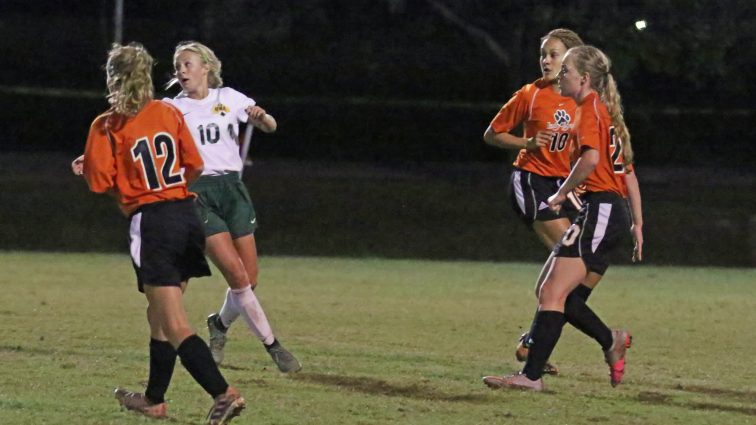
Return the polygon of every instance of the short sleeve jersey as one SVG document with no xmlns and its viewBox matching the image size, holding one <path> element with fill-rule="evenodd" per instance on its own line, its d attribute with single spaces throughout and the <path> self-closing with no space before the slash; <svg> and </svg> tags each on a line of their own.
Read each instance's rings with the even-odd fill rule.
<svg viewBox="0 0 756 425">
<path fill-rule="evenodd" d="M 539 131 L 552 131 L 554 135 L 549 145 L 532 152 L 521 149 L 513 165 L 519 168 L 542 176 L 565 177 L 570 173 L 570 151 L 572 147 L 573 130 L 575 121 L 576 104 L 572 98 L 562 96 L 554 90 L 552 85 L 540 79 L 524 86 L 514 94 L 512 98 L 505 104 L 491 122 L 491 128 L 497 133 L 510 132 L 524 122 L 524 138 L 534 137 Z"/>
<path fill-rule="evenodd" d="M 84 176 L 91 190 L 98 193 L 113 192 L 117 195 L 119 206 L 124 214 L 128 215 L 142 205 L 160 201 L 185 199 L 190 196 L 184 177 L 185 169 L 196 170 L 204 165 L 180 112 L 174 107 L 163 102 L 152 100 L 136 116 L 128 117 L 108 111 L 97 117 L 90 128 L 84 155 Z"/>
<path fill-rule="evenodd" d="M 218 175 L 241 171 L 243 167 L 243 162 L 239 152 L 239 123 L 247 122 L 248 116 L 244 109 L 257 103 L 253 99 L 231 88 L 226 87 L 217 89 L 209 89 L 208 96 L 201 100 L 193 99 L 181 94 L 173 98 L 166 98 L 162 100 L 174 105 L 181 110 L 195 140 L 205 164 L 203 175 Z"/>
<path fill-rule="evenodd" d="M 627 173 L 623 161 L 621 142 L 617 136 L 609 113 L 597 94 L 593 92 L 583 99 L 578 108 L 577 117 L 577 151 L 582 152 L 585 148 L 596 149 L 599 153 L 599 161 L 595 169 L 583 182 L 585 189 L 590 192 L 614 192 L 624 197 L 628 196 L 623 174 Z"/>
</svg>

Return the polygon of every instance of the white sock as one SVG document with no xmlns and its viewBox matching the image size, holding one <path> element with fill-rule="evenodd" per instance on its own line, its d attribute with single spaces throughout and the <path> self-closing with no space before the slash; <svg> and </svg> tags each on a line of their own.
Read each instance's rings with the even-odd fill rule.
<svg viewBox="0 0 756 425">
<path fill-rule="evenodd" d="M 222 307 L 219 313 L 221 323 L 224 327 L 229 328 L 234 321 L 239 317 L 239 311 L 234 300 L 233 294 L 230 288 L 227 291 L 225 299 Z"/>
<path fill-rule="evenodd" d="M 249 328 L 264 344 L 269 345 L 273 343 L 275 338 L 267 318 L 256 296 L 252 290 L 251 285 L 241 289 L 232 289 L 231 291 L 234 303 Z"/>
</svg>

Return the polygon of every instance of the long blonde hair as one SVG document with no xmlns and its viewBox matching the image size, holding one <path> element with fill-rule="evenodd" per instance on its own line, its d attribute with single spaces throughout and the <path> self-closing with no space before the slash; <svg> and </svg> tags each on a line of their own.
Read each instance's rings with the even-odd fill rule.
<svg viewBox="0 0 756 425">
<path fill-rule="evenodd" d="M 631 144 L 631 137 L 624 120 L 621 99 L 615 80 L 611 73 L 611 61 L 602 51 L 595 47 L 586 45 L 571 48 L 569 52 L 574 59 L 575 67 L 580 75 L 589 74 L 592 88 L 597 91 L 601 100 L 606 106 L 618 137 L 621 139 L 625 166 L 633 163 L 633 150 Z"/>
<path fill-rule="evenodd" d="M 558 28 L 552 30 L 541 38 L 541 44 L 548 39 L 553 38 L 558 40 L 562 42 L 567 49 L 571 49 L 570 48 L 584 45 L 583 41 L 578 34 L 571 30 L 563 28 Z"/>
<path fill-rule="evenodd" d="M 194 41 L 183 41 L 176 46 L 173 58 L 174 67 L 179 55 L 184 51 L 192 52 L 198 55 L 202 63 L 208 67 L 208 88 L 218 88 L 223 86 L 223 81 L 221 75 L 221 70 L 222 66 L 221 62 L 210 48 L 201 43 Z M 174 76 L 166 85 L 166 89 L 179 82 L 174 70 Z"/>
<path fill-rule="evenodd" d="M 115 43 L 109 52 L 106 66 L 107 84 L 109 92 L 107 99 L 113 110 L 117 113 L 129 116 L 136 115 L 154 96 L 154 90 L 151 75 L 153 63 L 153 58 L 141 44 L 133 42 L 125 46 Z"/>
</svg>

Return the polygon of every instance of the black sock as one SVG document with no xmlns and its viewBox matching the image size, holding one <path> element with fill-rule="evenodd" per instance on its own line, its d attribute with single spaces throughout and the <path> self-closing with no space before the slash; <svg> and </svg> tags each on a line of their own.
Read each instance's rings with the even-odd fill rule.
<svg viewBox="0 0 756 425">
<path fill-rule="evenodd" d="M 525 337 L 522 342 L 522 345 L 527 348 L 531 347 L 530 346 L 530 338 L 532 334 L 534 327 L 535 327 L 536 319 L 538 316 L 538 312 L 536 309 L 536 313 L 531 323 L 531 325 Z"/>
<path fill-rule="evenodd" d="M 195 334 L 186 338 L 180 345 L 177 350 L 178 355 L 183 365 L 192 376 L 202 387 L 208 393 L 214 398 L 226 392 L 228 385 L 218 368 L 212 357 L 209 348 L 201 338 Z"/>
<path fill-rule="evenodd" d="M 147 387 L 145 394 L 148 399 L 155 403 L 162 403 L 165 401 L 164 397 L 170 383 L 174 369 L 177 355 L 176 351 L 168 341 L 162 341 L 154 339 L 150 339 L 149 347 L 150 349 L 150 364 L 149 377 Z"/>
<path fill-rule="evenodd" d="M 589 287 L 584 284 L 579 284 L 572 292 L 572 294 L 574 294 L 581 299 L 586 302 L 591 294 L 593 289 Z"/>
<path fill-rule="evenodd" d="M 599 343 L 604 351 L 608 350 L 612 346 L 613 339 L 611 331 L 592 310 L 588 307 L 583 299 L 574 291 L 568 295 L 565 304 L 565 309 L 564 314 L 567 322 Z"/>
<path fill-rule="evenodd" d="M 269 351 L 274 348 L 280 347 L 280 344 L 277 339 L 274 339 L 274 340 L 270 345 L 264 344 L 266 351 Z"/>
<path fill-rule="evenodd" d="M 556 311 L 539 311 L 536 316 L 533 328 L 530 335 L 531 343 L 527 361 L 523 369 L 523 373 L 531 380 L 537 380 L 542 376 L 544 367 L 559 339 L 565 322 L 565 317 L 563 313 Z"/>
<path fill-rule="evenodd" d="M 228 327 L 224 325 L 219 314 L 213 319 L 215 325 L 220 331 L 224 333 L 228 331 Z"/>
</svg>

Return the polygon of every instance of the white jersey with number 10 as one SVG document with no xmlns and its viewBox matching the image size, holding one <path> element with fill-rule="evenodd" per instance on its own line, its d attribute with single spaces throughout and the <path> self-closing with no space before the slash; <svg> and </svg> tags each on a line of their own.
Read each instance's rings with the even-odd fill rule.
<svg viewBox="0 0 756 425">
<path fill-rule="evenodd" d="M 246 123 L 248 119 L 245 109 L 256 104 L 254 100 L 231 88 L 225 87 L 217 89 L 209 89 L 208 96 L 200 100 L 192 99 L 180 94 L 174 98 L 166 98 L 162 100 L 173 105 L 182 112 L 204 162 L 204 168 L 203 175 L 220 175 L 232 172 L 241 172 L 244 164 L 239 154 L 239 122 Z"/>
</svg>

